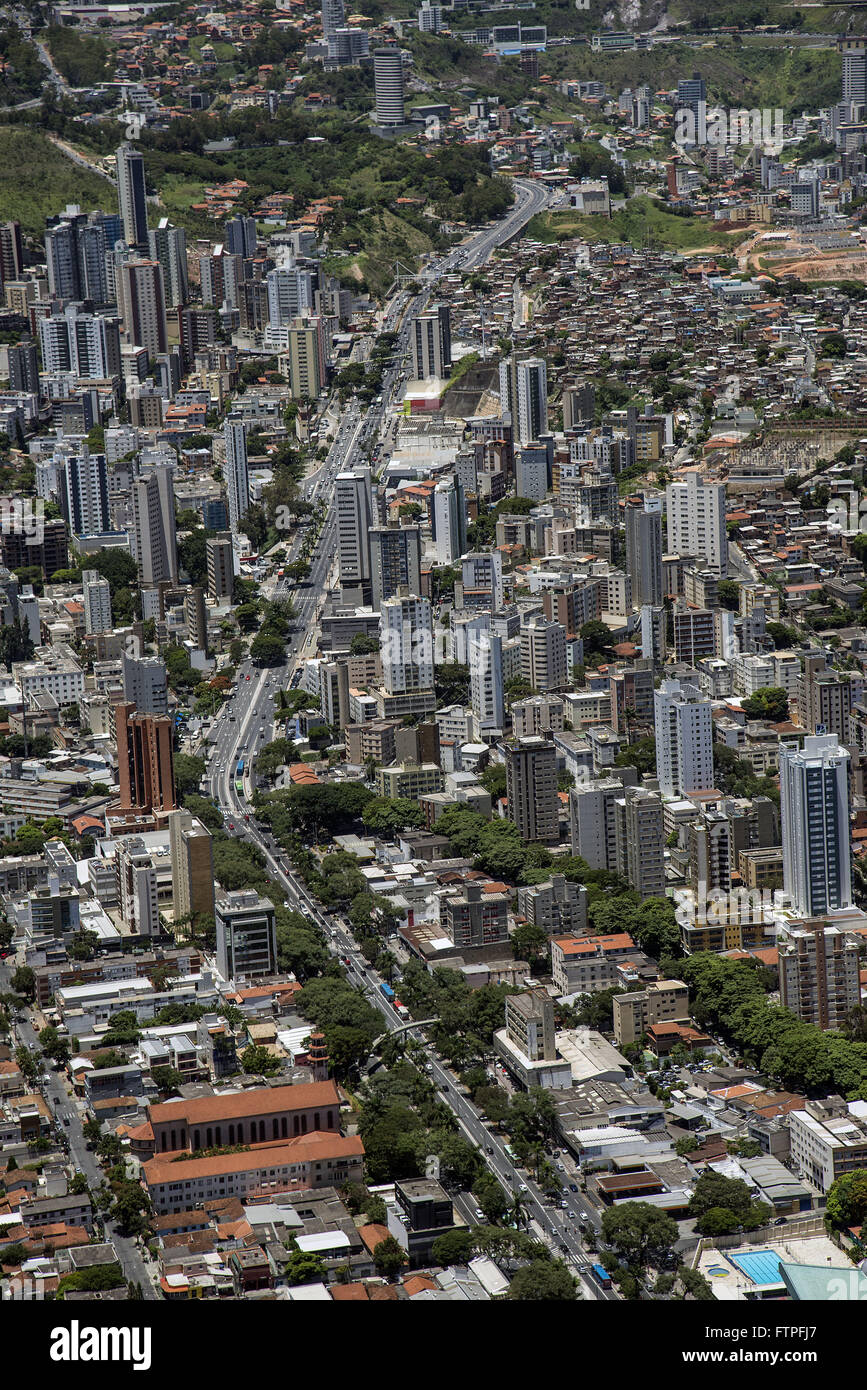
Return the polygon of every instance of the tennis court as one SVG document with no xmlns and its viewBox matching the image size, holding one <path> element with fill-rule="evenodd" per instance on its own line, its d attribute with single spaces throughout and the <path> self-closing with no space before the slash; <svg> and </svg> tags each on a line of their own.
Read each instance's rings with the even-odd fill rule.
<svg viewBox="0 0 867 1390">
<path fill-rule="evenodd" d="M 772 1250 L 766 1249 L 728 1256 L 731 1262 L 738 1268 L 756 1285 L 775 1284 L 781 1282 L 779 1270 L 780 1255 Z"/>
</svg>

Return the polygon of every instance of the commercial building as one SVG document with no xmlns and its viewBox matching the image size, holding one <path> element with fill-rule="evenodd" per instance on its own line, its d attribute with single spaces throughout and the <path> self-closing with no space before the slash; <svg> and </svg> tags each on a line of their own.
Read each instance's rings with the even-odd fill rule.
<svg viewBox="0 0 867 1390">
<path fill-rule="evenodd" d="M 783 744 L 779 751 L 784 887 L 796 914 L 810 918 L 850 906 L 852 899 L 848 777 L 850 756 L 833 734 L 805 737 L 803 749 Z"/>
<path fill-rule="evenodd" d="M 441 303 L 433 306 L 414 318 L 411 329 L 411 345 L 414 377 L 419 381 L 431 378 L 444 379 L 448 377 L 452 365 L 451 352 L 450 310 L 448 305 Z"/>
<path fill-rule="evenodd" d="M 337 541 L 340 584 L 342 588 L 361 589 L 362 603 L 369 597 L 371 578 L 371 563 L 369 535 L 373 522 L 370 467 L 359 467 L 350 472 L 340 473 L 336 475 L 334 500 L 337 522 Z"/>
<path fill-rule="evenodd" d="M 404 85 L 403 62 L 400 47 L 394 47 L 374 49 L 375 120 L 376 125 L 385 129 L 405 125 Z"/>
<path fill-rule="evenodd" d="M 276 973 L 277 966 L 275 913 L 273 904 L 253 890 L 237 890 L 216 898 L 214 906 L 217 948 L 217 968 L 222 978 L 227 981 Z"/>
</svg>

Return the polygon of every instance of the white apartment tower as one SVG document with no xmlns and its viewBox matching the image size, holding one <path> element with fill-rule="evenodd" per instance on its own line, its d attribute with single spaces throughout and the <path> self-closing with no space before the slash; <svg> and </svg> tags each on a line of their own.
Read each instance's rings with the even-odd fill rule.
<svg viewBox="0 0 867 1390">
<path fill-rule="evenodd" d="M 721 577 L 726 576 L 728 548 L 725 515 L 725 485 L 721 483 L 708 483 L 695 472 L 690 472 L 685 481 L 669 484 L 666 490 L 667 546 L 669 553 L 693 556 L 704 560 L 708 568 Z"/>
<path fill-rule="evenodd" d="M 397 596 L 383 601 L 380 612 L 381 656 L 384 688 L 390 694 L 401 694 L 432 689 L 434 685 L 433 634 L 431 608 L 429 599 L 410 596 Z"/>
<path fill-rule="evenodd" d="M 664 681 L 654 694 L 657 777 L 662 795 L 669 798 L 687 797 L 693 792 L 712 789 L 714 785 L 711 702 L 703 697 L 696 687 L 673 680 Z"/>
<path fill-rule="evenodd" d="M 471 702 L 479 738 L 483 741 L 503 734 L 505 717 L 502 645 L 502 638 L 491 631 L 490 614 L 484 613 L 467 623 L 466 630 Z"/>
<path fill-rule="evenodd" d="M 849 808 L 849 755 L 834 735 L 825 734 L 805 737 L 803 749 L 781 744 L 779 754 L 784 887 L 796 914 L 811 917 L 849 907 L 852 903 Z"/>
<path fill-rule="evenodd" d="M 518 436 L 522 446 L 537 441 L 547 432 L 548 423 L 547 410 L 547 370 L 545 360 L 537 357 L 518 362 L 515 369 L 516 383 Z"/>
<path fill-rule="evenodd" d="M 95 570 L 86 570 L 82 572 L 83 592 L 83 602 L 85 617 L 85 631 L 88 635 L 108 632 L 112 631 L 112 618 L 109 582 Z"/>
</svg>

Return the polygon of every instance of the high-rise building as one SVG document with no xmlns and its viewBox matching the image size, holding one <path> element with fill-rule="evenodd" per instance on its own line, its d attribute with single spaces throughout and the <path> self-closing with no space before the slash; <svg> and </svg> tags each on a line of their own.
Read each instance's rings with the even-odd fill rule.
<svg viewBox="0 0 867 1390">
<path fill-rule="evenodd" d="M 654 711 L 657 779 L 663 796 L 672 798 L 687 797 L 694 792 L 713 789 L 714 783 L 713 747 L 711 702 L 703 697 L 696 687 L 673 680 L 665 680 L 654 693 Z"/>
<path fill-rule="evenodd" d="M 23 278 L 24 262 L 23 244 L 20 223 L 16 221 L 8 221 L 0 224 L 0 290 L 10 281 L 19 281 Z"/>
<path fill-rule="evenodd" d="M 345 10 L 343 0 L 322 0 L 321 12 L 323 37 L 326 39 L 345 25 Z"/>
<path fill-rule="evenodd" d="M 202 914 L 214 914 L 215 892 L 212 837 L 206 827 L 187 810 L 181 809 L 173 812 L 169 818 L 173 903 L 173 925 L 183 931 L 186 923 Z"/>
<path fill-rule="evenodd" d="M 374 50 L 375 117 L 376 125 L 385 128 L 405 125 L 405 120 L 403 62 L 401 52 L 397 46 Z"/>
<path fill-rule="evenodd" d="M 665 896 L 665 874 L 664 857 L 665 839 L 662 799 L 658 794 L 639 787 L 627 787 L 614 803 L 615 833 L 617 860 L 617 872 L 641 898 Z"/>
<path fill-rule="evenodd" d="M 24 392 L 38 396 L 40 392 L 38 354 L 36 344 L 31 341 L 25 341 L 15 345 L 11 345 L 7 348 L 9 389 L 14 392 Z"/>
<path fill-rule="evenodd" d="M 519 361 L 516 366 L 517 419 L 519 441 L 523 445 L 538 441 L 547 431 L 548 424 L 547 409 L 547 368 L 544 359 L 536 357 Z"/>
<path fill-rule="evenodd" d="M 326 387 L 328 379 L 327 335 L 324 320 L 317 315 L 306 318 L 300 318 L 290 323 L 286 333 L 286 347 L 278 360 L 281 373 L 288 380 L 290 397 L 295 400 L 307 399 L 314 402 Z"/>
<path fill-rule="evenodd" d="M 490 551 L 457 552 L 461 555 L 461 604 L 462 608 L 477 609 L 483 608 L 495 614 L 504 606 L 504 590 L 501 553 L 497 549 Z M 465 545 L 466 538 L 465 533 L 458 539 Z"/>
<path fill-rule="evenodd" d="M 335 505 L 337 524 L 337 542 L 340 585 L 345 588 L 358 587 L 365 591 L 369 590 L 371 575 L 370 543 L 369 534 L 373 520 L 370 468 L 365 466 L 356 468 L 352 472 L 338 473 L 335 479 Z"/>
<path fill-rule="evenodd" d="M 384 689 L 393 695 L 432 690 L 434 685 L 433 636 L 431 608 L 428 598 L 400 595 L 383 601 L 380 610 L 381 655 Z"/>
<path fill-rule="evenodd" d="M 116 274 L 117 302 L 127 343 L 146 349 L 151 359 L 167 352 L 169 348 L 167 329 L 165 292 L 162 266 L 156 260 L 130 259 L 118 266 Z"/>
<path fill-rule="evenodd" d="M 167 673 L 165 663 L 157 657 L 137 657 L 124 653 L 121 658 L 124 701 L 134 706 L 139 714 L 165 715 L 168 711 Z"/>
<path fill-rule="evenodd" d="M 139 568 L 139 576 L 144 587 L 154 587 L 165 581 L 178 582 L 178 565 L 172 470 L 169 466 L 160 465 L 153 467 L 146 476 L 134 480 L 131 486 L 132 514 L 132 526 L 130 530 L 130 547 Z"/>
<path fill-rule="evenodd" d="M 223 434 L 225 446 L 225 479 L 227 494 L 230 530 L 234 533 L 238 532 L 242 520 L 250 507 L 250 498 L 246 430 L 244 421 L 230 418 L 224 424 Z"/>
<path fill-rule="evenodd" d="M 142 837 L 134 835 L 120 837 L 115 856 L 115 866 L 118 914 L 132 936 L 151 938 L 160 934 L 157 866 Z"/>
<path fill-rule="evenodd" d="M 647 604 L 661 605 L 663 600 L 662 551 L 662 499 L 635 496 L 627 498 L 625 507 L 626 566 L 632 585 L 632 604 L 637 607 Z"/>
<path fill-rule="evenodd" d="M 120 795 L 120 811 L 125 812 L 153 812 L 166 814 L 177 807 L 174 778 L 171 721 L 168 717 L 137 713 L 133 704 L 125 702 L 115 706 L 115 717 Z"/>
<path fill-rule="evenodd" d="M 613 779 L 590 783 L 584 783 L 570 790 L 570 819 L 572 852 L 585 860 L 592 869 L 616 872 L 617 852 L 615 802 L 623 796 L 624 787 L 621 781 Z"/>
<path fill-rule="evenodd" d="M 796 913 L 811 918 L 852 905 L 849 809 L 849 755 L 833 734 L 806 736 L 803 749 L 784 744 L 780 744 L 779 761 L 784 888 Z"/>
<path fill-rule="evenodd" d="M 147 200 L 144 161 L 142 154 L 129 144 L 123 144 L 116 152 L 116 170 L 119 210 L 123 222 L 124 238 L 127 244 L 141 252 L 146 252 L 148 248 Z"/>
<path fill-rule="evenodd" d="M 311 271 L 291 264 L 277 267 L 269 271 L 265 279 L 267 295 L 269 331 L 274 335 L 286 332 L 293 321 L 313 312 L 314 304 L 314 278 Z"/>
<path fill-rule="evenodd" d="M 420 32 L 439 34 L 442 28 L 442 6 L 427 0 L 423 0 L 418 12 L 418 27 Z"/>
<path fill-rule="evenodd" d="M 384 601 L 392 597 L 402 589 L 413 595 L 420 594 L 421 572 L 421 545 L 419 526 L 373 527 L 369 533 L 371 569 L 371 601 L 374 609 L 379 609 Z"/>
<path fill-rule="evenodd" d="M 74 535 L 85 537 L 100 535 L 112 529 L 109 504 L 107 464 L 105 454 L 91 454 L 83 440 L 80 453 L 67 457 L 58 471 L 59 503 L 62 514 Z"/>
<path fill-rule="evenodd" d="M 205 602 L 204 590 L 199 586 L 193 586 L 186 591 L 184 601 L 184 614 L 187 627 L 188 639 L 196 650 L 207 653 L 208 645 L 207 610 Z"/>
<path fill-rule="evenodd" d="M 563 428 L 566 430 L 593 423 L 595 418 L 595 403 L 596 397 L 595 386 L 591 383 L 576 383 L 563 387 Z"/>
<path fill-rule="evenodd" d="M 860 36 L 851 36 L 847 35 L 837 42 L 842 58 L 842 99 L 844 103 L 867 104 L 867 38 Z"/>
<path fill-rule="evenodd" d="M 860 1005 L 859 940 L 826 923 L 811 924 L 803 927 L 783 927 L 778 936 L 780 1005 L 804 1021 L 822 1029 L 842 1030 L 849 1014 Z"/>
<path fill-rule="evenodd" d="M 516 739 L 500 745 L 505 762 L 507 779 L 507 816 L 517 827 L 524 842 L 555 843 L 559 837 L 557 770 L 557 754 L 553 744 L 539 737 Z"/>
<path fill-rule="evenodd" d="M 431 378 L 446 379 L 452 366 L 451 346 L 450 310 L 447 304 L 437 304 L 415 317 L 411 330 L 411 342 L 414 377 L 420 380 Z"/>
<path fill-rule="evenodd" d="M 483 741 L 503 736 L 505 719 L 502 638 L 491 631 L 490 614 L 485 613 L 471 620 L 466 627 L 466 634 L 470 680 L 470 695 L 478 736 Z"/>
<path fill-rule="evenodd" d="M 217 970 L 224 980 L 231 981 L 273 974 L 277 968 L 275 910 L 271 901 L 252 890 L 241 890 L 227 893 L 216 899 L 214 906 L 217 948 Z"/>
<path fill-rule="evenodd" d="M 521 676 L 539 693 L 565 686 L 567 679 L 566 644 L 566 632 L 561 624 L 537 615 L 528 620 L 521 628 L 520 639 Z"/>
<path fill-rule="evenodd" d="M 118 320 L 82 311 L 78 304 L 69 304 L 61 311 L 39 320 L 39 334 L 43 369 L 46 374 L 67 373 L 87 380 L 105 380 L 122 374 L 119 327 Z"/>
<path fill-rule="evenodd" d="M 667 535 L 667 552 L 700 558 L 721 578 L 727 574 L 728 547 L 725 512 L 725 483 L 708 483 L 695 472 L 690 472 L 686 481 L 669 484 L 666 489 Z"/>
<path fill-rule="evenodd" d="M 803 670 L 796 683 L 798 710 L 801 724 L 812 733 L 821 732 L 834 735 L 843 744 L 849 743 L 851 738 L 850 719 L 853 704 L 862 698 L 863 680 L 860 675 L 828 669 L 826 655 L 821 652 L 808 652 L 803 659 Z"/>
<path fill-rule="evenodd" d="M 436 484 L 433 496 L 433 534 L 435 542 L 437 563 L 445 565 L 452 564 L 462 556 L 466 548 L 467 537 L 466 504 L 463 488 L 456 476 Z"/>
<path fill-rule="evenodd" d="M 225 249 L 231 255 L 236 255 L 246 259 L 255 257 L 258 244 L 256 220 L 252 217 L 239 215 L 225 222 Z"/>
<path fill-rule="evenodd" d="M 106 255 L 110 247 L 106 234 L 107 217 L 97 212 L 88 216 L 76 205 L 69 205 L 61 216 L 48 219 L 44 238 L 49 291 L 51 298 L 67 301 L 89 300 L 97 307 L 109 302 Z"/>
<path fill-rule="evenodd" d="M 185 304 L 189 298 L 185 229 L 172 226 L 168 219 L 164 218 L 159 221 L 157 228 L 148 233 L 149 254 L 152 260 L 158 261 L 162 268 L 166 308 L 175 309 Z"/>
<path fill-rule="evenodd" d="M 234 589 L 234 571 L 233 548 L 231 533 L 223 533 L 206 539 L 207 586 L 209 596 L 219 601 L 226 598 L 231 599 Z"/>
<path fill-rule="evenodd" d="M 85 633 L 90 634 L 112 632 L 112 617 L 109 581 L 95 570 L 86 570 L 82 572 L 83 596 L 83 603 L 85 615 Z"/>
</svg>

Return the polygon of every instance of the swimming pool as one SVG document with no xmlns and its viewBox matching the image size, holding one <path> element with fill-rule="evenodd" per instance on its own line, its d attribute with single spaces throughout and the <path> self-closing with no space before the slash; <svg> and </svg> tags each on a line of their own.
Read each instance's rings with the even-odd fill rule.
<svg viewBox="0 0 867 1390">
<path fill-rule="evenodd" d="M 726 1256 L 737 1267 L 756 1285 L 774 1284 L 782 1282 L 779 1271 L 780 1257 L 775 1251 L 764 1249 L 736 1255 Z"/>
<path fill-rule="evenodd" d="M 728 1277 L 730 1270 L 720 1266 L 713 1266 L 708 1268 L 706 1272 L 712 1276 L 720 1278 Z"/>
</svg>

